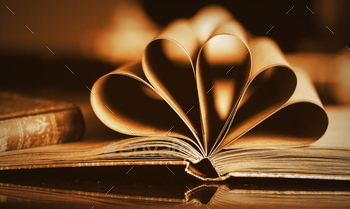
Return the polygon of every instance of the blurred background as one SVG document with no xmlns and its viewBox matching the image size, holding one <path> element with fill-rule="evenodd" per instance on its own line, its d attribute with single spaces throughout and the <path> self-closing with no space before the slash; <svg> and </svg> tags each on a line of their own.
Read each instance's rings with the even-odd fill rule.
<svg viewBox="0 0 350 209">
<path fill-rule="evenodd" d="M 205 6 L 215 4 L 223 6 L 252 34 L 256 36 L 268 36 L 275 40 L 286 54 L 290 55 L 292 61 L 297 63 L 306 68 L 314 81 L 323 101 L 327 104 L 349 103 L 350 99 L 348 95 L 350 74 L 350 48 L 350 13 L 350 1 L 344 0 L 336 0 L 332 1 L 322 0 L 283 1 L 273 0 L 261 1 L 257 0 L 237 1 L 210 0 L 196 1 L 129 0 L 75 1 L 46 1 L 42 0 L 24 1 L 11 1 L 3 0 L 0 4 L 0 55 L 1 65 L 0 90 L 16 92 L 32 97 L 40 97 L 63 100 L 76 103 L 83 109 L 84 116 L 87 122 L 87 135 L 98 135 L 96 129 L 102 129 L 104 133 L 112 134 L 96 118 L 91 110 L 89 102 L 90 89 L 95 81 L 101 76 L 111 71 L 126 62 L 139 61 L 142 56 L 144 47 L 151 41 L 160 30 L 173 21 L 180 18 L 190 18 L 199 10 Z"/>
<path fill-rule="evenodd" d="M 43 87 L 85 91 L 100 76 L 112 70 L 124 62 L 139 60 L 142 55 L 144 46 L 156 35 L 158 31 L 176 19 L 181 18 L 190 18 L 201 8 L 207 5 L 214 4 L 220 5 L 227 9 L 250 32 L 256 36 L 268 36 L 275 40 L 285 53 L 298 53 L 305 52 L 334 54 L 350 50 L 350 15 L 348 11 L 350 7 L 350 2 L 346 0 L 336 0 L 332 1 L 322 0 L 283 1 L 273 0 L 262 1 L 256 0 L 239 1 L 207 0 L 201 1 L 121 0 L 111 1 L 107 0 L 97 1 L 45 1 L 41 0 L 27 1 L 1 1 L 0 18 L 0 57 L 2 65 L 2 73 L 0 85 L 1 89 L 22 88 L 26 91 L 36 87 L 39 91 Z"/>
</svg>

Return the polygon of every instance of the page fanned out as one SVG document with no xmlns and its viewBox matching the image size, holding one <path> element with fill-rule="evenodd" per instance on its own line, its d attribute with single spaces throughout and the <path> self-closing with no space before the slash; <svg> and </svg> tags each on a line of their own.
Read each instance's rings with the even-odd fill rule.
<svg viewBox="0 0 350 209">
<path fill-rule="evenodd" d="M 117 131 L 128 135 L 143 136 L 157 136 L 161 137 L 172 136 L 178 137 L 192 142 L 197 147 L 200 149 L 198 144 L 187 127 L 176 113 L 163 99 L 148 82 L 142 79 L 144 77 L 140 62 L 117 70 L 100 78 L 92 88 L 91 103 L 94 110 L 98 117 L 110 128 Z M 163 114 L 156 114 L 159 110 Z"/>
<path fill-rule="evenodd" d="M 214 32 L 211 38 L 204 44 L 199 52 L 196 68 L 196 76 L 203 126 L 205 147 L 209 153 L 222 137 L 223 133 L 235 111 L 249 77 L 251 63 L 249 51 L 246 42 L 247 36 L 242 26 L 236 20 L 231 20 L 219 26 Z"/>
<path fill-rule="evenodd" d="M 172 134 L 176 133 L 178 137 L 194 138 L 204 157 L 210 156 L 229 146 L 236 146 L 236 139 L 241 138 L 238 143 L 251 143 L 253 135 L 271 139 L 267 144 L 286 145 L 292 144 L 297 145 L 309 143 L 318 138 L 325 132 L 327 125 L 326 116 L 317 98 L 309 87 L 311 83 L 305 79 L 302 73 L 291 68 L 276 43 L 268 38 L 252 38 L 248 36 L 244 28 L 233 18 L 225 13 L 212 20 L 206 29 L 200 27 L 207 15 L 217 15 L 222 9 L 217 7 L 213 7 L 197 14 L 194 18 L 177 20 L 164 29 L 145 49 L 141 65 L 136 65 L 140 76 L 135 77 L 149 88 L 142 87 L 145 93 L 155 91 L 153 99 L 158 97 L 159 101 L 164 100 L 171 108 L 177 113 L 172 118 L 162 114 L 158 115 L 164 123 L 152 123 L 153 118 L 147 124 L 148 115 L 142 112 L 153 109 L 151 104 L 147 109 L 133 112 L 131 107 L 118 110 L 119 102 L 114 104 L 108 101 L 108 96 L 104 96 L 103 105 L 115 110 L 123 117 L 131 117 L 126 120 L 108 120 L 117 126 L 123 123 L 127 127 L 131 126 L 137 133 L 132 135 L 147 135 L 151 132 L 165 133 L 168 128 L 173 124 Z M 290 123 L 281 123 L 282 118 L 300 112 L 309 107 L 314 111 L 310 111 L 303 117 L 287 119 Z M 117 89 L 127 85 L 127 83 L 117 86 L 118 81 L 110 87 L 106 87 L 99 93 L 106 94 L 109 88 Z M 100 111 L 98 106 L 95 111 L 103 120 L 103 114 L 113 116 L 106 110 Z M 95 86 L 107 86 L 106 78 L 101 78 Z M 292 126 L 299 121 L 308 121 L 297 127 Z M 165 109 L 154 108 L 158 111 L 166 113 Z M 122 132 L 128 134 L 126 128 L 121 128 Z M 308 131 L 308 135 L 297 134 Z M 267 140 L 261 140 L 261 144 L 265 144 Z M 290 137 L 289 132 L 297 133 Z M 141 94 L 134 96 L 141 98 Z M 120 94 L 119 98 L 126 97 Z M 310 120 L 304 120 L 310 116 Z"/>
<path fill-rule="evenodd" d="M 235 147 L 250 147 L 273 146 L 297 146 L 310 144 L 320 138 L 326 131 L 328 124 L 328 120 L 326 112 L 325 112 L 314 88 L 312 88 L 311 82 L 303 71 L 295 71 L 297 82 L 296 88 L 292 96 L 282 105 L 274 110 L 272 109 L 264 114 L 258 115 L 244 123 L 238 128 L 234 126 L 225 139 L 227 142 L 225 148 L 228 149 Z"/>
<path fill-rule="evenodd" d="M 175 108 L 180 116 L 198 138 L 200 138 L 200 143 L 206 154 L 208 151 L 207 145 L 208 131 L 206 121 L 208 120 L 201 107 L 207 103 L 201 101 L 201 94 L 197 90 L 198 79 L 195 74 L 197 73 L 196 65 L 198 53 L 202 45 L 206 43 L 216 28 L 220 26 L 223 22 L 232 20 L 231 16 L 224 8 L 214 6 L 205 9 L 197 14 L 192 18 L 188 20 L 179 20 L 174 22 L 167 27 L 146 47 L 142 62 L 144 71 L 149 81 L 165 100 Z"/>
</svg>

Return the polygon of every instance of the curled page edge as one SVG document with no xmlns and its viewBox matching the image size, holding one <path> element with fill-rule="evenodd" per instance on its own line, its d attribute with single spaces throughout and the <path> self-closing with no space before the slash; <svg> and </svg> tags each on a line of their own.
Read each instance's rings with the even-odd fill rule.
<svg viewBox="0 0 350 209">
<path fill-rule="evenodd" d="M 130 131 L 126 126 L 120 126 L 116 127 L 114 122 L 105 114 L 101 108 L 106 107 L 98 100 L 97 96 L 93 93 L 98 91 L 98 85 L 103 79 L 107 77 L 115 74 L 120 75 L 127 76 L 140 82 L 144 84 L 149 87 L 156 92 L 157 92 L 150 83 L 149 84 L 142 73 L 137 71 L 142 71 L 142 68 L 140 68 L 140 63 L 132 63 L 134 64 L 129 64 L 115 70 L 110 73 L 103 76 L 97 80 L 93 86 L 92 91 L 90 98 L 92 107 L 95 113 L 103 123 L 112 129 L 118 132 L 130 135 L 139 136 L 146 136 L 148 133 L 134 133 L 136 131 Z M 176 134 L 172 132 L 170 133 L 166 131 L 163 132 L 159 131 L 155 131 L 155 134 L 164 136 L 164 134 L 181 138 L 188 140 L 193 141 L 192 137 L 186 136 L 182 134 L 178 133 Z M 184 124 L 188 127 L 188 126 L 181 116 L 174 107 L 165 100 L 172 110 L 177 114 Z M 198 136 L 190 129 L 200 148 L 201 144 L 199 142 Z"/>
<path fill-rule="evenodd" d="M 328 124 L 328 117 L 326 112 L 318 96 L 314 87 L 310 85 L 311 81 L 310 80 L 305 72 L 299 69 L 295 69 L 294 71 L 297 77 L 297 85 L 293 95 L 291 97 L 287 102 L 277 109 L 264 117 L 261 121 L 242 133 L 238 136 L 235 137 L 219 149 L 225 149 L 230 147 L 230 144 L 234 143 L 234 141 L 239 140 L 240 137 L 267 119 L 272 116 L 277 112 L 291 105 L 301 103 L 308 103 L 323 110 L 322 112 L 324 115 L 325 123 L 327 124 L 324 128 L 324 130 L 322 130 L 323 134 L 317 138 L 313 138 L 310 142 L 310 140 L 306 143 L 301 140 L 300 143 L 293 144 L 296 146 L 307 145 L 318 140 L 326 132 Z M 232 144 L 231 148 L 235 146 Z M 218 150 L 216 153 L 220 151 Z"/>
</svg>

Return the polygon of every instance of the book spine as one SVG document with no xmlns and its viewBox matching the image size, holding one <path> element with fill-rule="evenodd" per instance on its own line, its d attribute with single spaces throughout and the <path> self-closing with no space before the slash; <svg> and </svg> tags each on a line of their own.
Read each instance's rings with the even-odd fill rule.
<svg viewBox="0 0 350 209">
<path fill-rule="evenodd" d="M 57 144 L 64 142 L 81 140 L 85 127 L 83 117 L 79 108 L 70 108 L 72 109 L 67 109 L 27 116 L 8 119 L 0 121 L 0 152 L 14 150 Z"/>
</svg>

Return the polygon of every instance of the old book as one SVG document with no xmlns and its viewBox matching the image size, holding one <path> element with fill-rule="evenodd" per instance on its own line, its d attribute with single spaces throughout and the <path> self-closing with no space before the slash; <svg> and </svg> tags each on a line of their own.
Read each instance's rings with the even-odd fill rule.
<svg viewBox="0 0 350 209">
<path fill-rule="evenodd" d="M 191 19 L 177 21 L 166 28 L 147 47 L 142 61 L 122 67 L 100 78 L 92 87 L 91 102 L 94 111 L 104 124 L 116 131 L 133 137 L 109 141 L 102 141 L 98 138 L 88 139 L 78 142 L 0 153 L 0 170 L 63 167 L 133 165 L 183 165 L 188 173 L 202 180 L 223 180 L 231 177 L 260 177 L 350 180 L 350 154 L 349 125 L 350 107 L 331 107 L 324 109 L 306 73 L 289 65 L 280 49 L 271 39 L 253 37 L 246 32 L 243 27 L 224 10 L 217 7 L 209 7 L 201 11 Z"/>
<path fill-rule="evenodd" d="M 29 98 L 14 93 L 6 92 L 0 92 L 0 152 L 5 151 L 22 149 L 49 145 L 72 141 L 76 141 L 82 138 L 84 131 L 84 122 L 82 114 L 79 108 L 71 103 Z"/>
<path fill-rule="evenodd" d="M 133 208 L 142 205 L 142 208 L 157 208 L 161 207 L 174 208 L 192 207 L 199 208 L 227 208 L 231 207 L 248 208 L 326 208 L 349 208 L 350 192 L 342 190 L 317 190 L 288 188 L 284 189 L 268 189 L 264 188 L 260 189 L 230 188 L 230 185 L 220 184 L 204 184 L 192 188 L 187 186 L 179 187 L 166 186 L 159 188 L 157 194 L 152 193 L 152 188 L 143 188 L 127 185 L 120 185 L 113 187 L 107 192 L 101 192 L 71 189 L 63 189 L 18 185 L 4 183 L 0 183 L 0 205 L 5 206 L 24 206 L 39 207 L 45 205 L 46 207 L 93 208 L 115 208 L 116 206 L 129 208 Z"/>
<path fill-rule="evenodd" d="M 320 156 L 327 159 L 334 158 L 335 153 L 331 151 L 303 148 L 319 139 L 326 131 L 328 124 L 328 118 L 310 80 L 302 70 L 289 65 L 281 51 L 273 40 L 262 37 L 254 37 L 246 32 L 241 24 L 221 8 L 211 7 L 202 10 L 191 19 L 176 21 L 163 30 L 145 49 L 142 61 L 122 67 L 100 78 L 92 88 L 91 103 L 96 114 L 102 122 L 115 131 L 130 135 L 144 137 L 121 141 L 115 143 L 116 156 L 127 161 L 138 163 L 143 158 L 154 158 L 166 159 L 173 156 L 189 161 L 188 172 L 204 180 L 222 180 L 232 175 L 310 178 L 348 178 L 348 169 L 333 171 L 322 171 Z M 338 163 L 345 167 L 348 159 L 348 150 L 336 154 L 342 156 Z M 315 161 L 312 166 L 306 167 L 304 163 L 311 165 L 309 161 Z"/>
</svg>

